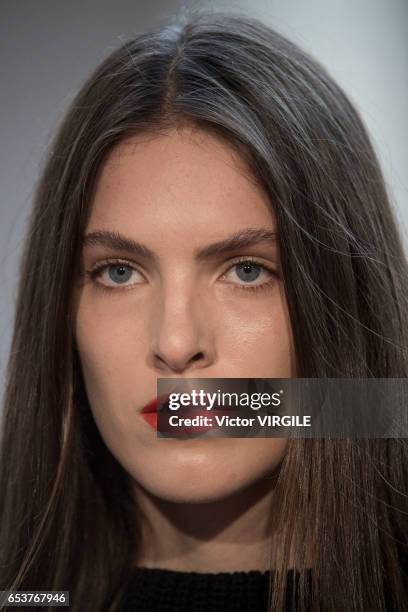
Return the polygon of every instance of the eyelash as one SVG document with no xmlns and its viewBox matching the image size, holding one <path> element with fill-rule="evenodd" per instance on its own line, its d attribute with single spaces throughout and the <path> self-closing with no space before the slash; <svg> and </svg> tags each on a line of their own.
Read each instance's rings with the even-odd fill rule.
<svg viewBox="0 0 408 612">
<path fill-rule="evenodd" d="M 246 291 L 265 291 L 271 288 L 278 276 L 278 273 L 272 268 L 262 263 L 255 258 L 249 257 L 243 257 L 231 263 L 231 265 L 226 271 L 223 276 L 232 269 L 236 266 L 240 264 L 247 263 L 252 264 L 258 266 L 261 270 L 265 270 L 271 274 L 271 278 L 267 281 L 261 284 L 257 285 L 250 285 L 230 283 L 233 289 L 241 290 Z"/>
<path fill-rule="evenodd" d="M 275 270 L 251 257 L 243 257 L 238 260 L 233 262 L 223 275 L 224 277 L 231 269 L 240 264 L 247 263 L 255 265 L 271 274 L 273 277 L 264 283 L 257 285 L 250 285 L 229 283 L 232 287 L 234 289 L 246 291 L 258 291 L 270 289 L 272 285 L 278 276 L 278 274 Z M 99 277 L 105 269 L 111 266 L 122 265 L 130 268 L 142 274 L 135 266 L 128 261 L 117 259 L 110 259 L 99 263 L 95 267 L 88 271 L 85 271 L 85 275 L 92 280 L 97 288 L 106 291 L 111 292 L 109 291 L 128 290 L 134 286 L 130 285 L 121 287 L 109 287 L 100 283 L 96 283 L 95 279 Z"/>
</svg>

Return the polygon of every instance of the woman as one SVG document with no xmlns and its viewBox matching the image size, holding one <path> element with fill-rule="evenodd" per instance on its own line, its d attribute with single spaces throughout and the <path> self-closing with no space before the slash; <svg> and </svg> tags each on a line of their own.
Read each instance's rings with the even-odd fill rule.
<svg viewBox="0 0 408 612">
<path fill-rule="evenodd" d="M 183 23 L 137 36 L 107 58 L 85 84 L 71 106 L 53 144 L 38 190 L 24 253 L 6 390 L 1 469 L 2 501 L 0 515 L 1 590 L 69 590 L 72 610 L 225 609 L 404 610 L 408 592 L 403 560 L 407 550 L 407 445 L 404 439 L 360 440 L 215 439 L 159 440 L 143 416 L 154 398 L 156 377 L 311 377 L 407 377 L 407 265 L 376 157 L 358 114 L 324 69 L 290 42 L 253 19 L 204 13 Z"/>
</svg>

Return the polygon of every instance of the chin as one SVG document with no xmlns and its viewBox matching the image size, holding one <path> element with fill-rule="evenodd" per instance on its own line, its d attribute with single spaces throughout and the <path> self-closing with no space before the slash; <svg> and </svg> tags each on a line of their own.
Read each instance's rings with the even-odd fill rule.
<svg viewBox="0 0 408 612">
<path fill-rule="evenodd" d="M 147 462 L 143 466 L 139 464 L 137 468 L 129 470 L 135 482 L 148 492 L 158 498 L 175 503 L 208 503 L 222 500 L 246 488 L 261 478 L 265 474 L 249 466 L 245 459 L 240 462 L 233 461 L 225 454 L 221 457 L 218 453 L 201 451 L 190 448 L 190 452 L 178 450 L 174 455 L 170 452 L 162 455 L 164 460 Z"/>
<path fill-rule="evenodd" d="M 146 482 L 139 478 L 136 482 L 144 488 L 147 492 L 156 497 L 163 500 L 174 503 L 207 503 L 219 501 L 228 497 L 243 488 L 239 483 L 229 480 L 225 476 L 212 481 L 208 479 L 193 476 L 182 479 L 180 474 L 174 475 L 174 478 L 164 478 L 164 473 L 160 479 L 150 479 Z"/>
</svg>

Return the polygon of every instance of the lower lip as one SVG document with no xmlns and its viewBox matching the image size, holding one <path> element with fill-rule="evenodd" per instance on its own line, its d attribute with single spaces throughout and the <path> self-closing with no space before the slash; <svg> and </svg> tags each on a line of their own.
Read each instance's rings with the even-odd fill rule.
<svg viewBox="0 0 408 612">
<path fill-rule="evenodd" d="M 187 426 L 175 427 L 168 425 L 169 426 L 162 429 L 162 433 L 171 433 L 173 437 L 187 437 L 202 434 L 214 428 L 217 429 L 217 425 L 203 426 Z M 152 428 L 157 430 L 158 418 L 158 411 L 152 412 L 142 412 L 141 415 L 147 424 Z M 212 416 L 202 410 L 192 410 L 190 409 L 186 415 L 189 418 L 193 418 L 201 415 Z M 231 415 L 231 410 L 222 411 L 218 409 L 217 412 L 218 415 Z"/>
<path fill-rule="evenodd" d="M 171 433 L 175 437 L 179 437 L 203 433 L 213 428 L 210 426 L 194 426 L 174 427 L 166 424 L 165 422 L 162 430 L 161 428 L 162 433 Z M 157 430 L 158 418 L 158 412 L 144 412 L 146 413 L 141 413 L 141 415 L 147 424 L 152 428 Z M 189 411 L 188 417 L 193 418 L 196 416 L 201 416 L 208 413 L 203 413 L 203 411 L 196 411 L 193 413 Z"/>
<path fill-rule="evenodd" d="M 157 421 L 158 417 L 157 412 L 148 412 L 144 413 L 140 413 L 143 418 L 152 428 L 157 429 Z"/>
</svg>

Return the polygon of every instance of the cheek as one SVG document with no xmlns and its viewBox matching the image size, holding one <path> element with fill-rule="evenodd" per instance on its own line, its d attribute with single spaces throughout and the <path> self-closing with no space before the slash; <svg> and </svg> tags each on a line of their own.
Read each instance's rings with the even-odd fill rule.
<svg viewBox="0 0 408 612">
<path fill-rule="evenodd" d="M 134 315 L 130 306 L 123 300 L 103 297 L 93 297 L 85 291 L 79 303 L 76 322 L 76 338 L 81 357 L 86 365 L 104 373 L 116 377 L 123 371 L 124 376 L 129 372 L 136 373 L 136 367 L 142 358 L 141 352 L 144 342 L 144 331 L 143 319 L 140 315 L 140 308 L 135 309 Z"/>
<path fill-rule="evenodd" d="M 126 429 L 129 417 L 125 409 L 137 404 L 135 393 L 143 387 L 144 377 L 140 366 L 143 362 L 141 351 L 141 325 L 137 317 L 123 316 L 112 306 L 108 308 L 96 299 L 90 300 L 85 294 L 79 304 L 76 321 L 76 340 L 80 357 L 86 390 L 94 416 L 100 426 L 112 426 L 115 430 Z"/>
<path fill-rule="evenodd" d="M 140 315 L 140 307 L 134 304 L 129 306 L 128 302 L 119 296 L 112 298 L 101 296 L 94 296 L 85 289 L 79 303 L 76 321 L 76 335 L 78 343 L 82 345 L 84 356 L 90 356 L 94 361 L 102 357 L 104 361 L 108 359 L 114 363 L 118 354 L 127 356 L 130 351 L 137 352 L 141 339 L 143 327 Z"/>
<path fill-rule="evenodd" d="M 291 329 L 283 287 L 279 286 L 273 293 L 266 298 L 253 298 L 229 305 L 225 310 L 223 318 L 223 349 L 238 377 L 271 378 L 289 378 L 295 376 L 293 339 Z"/>
</svg>

